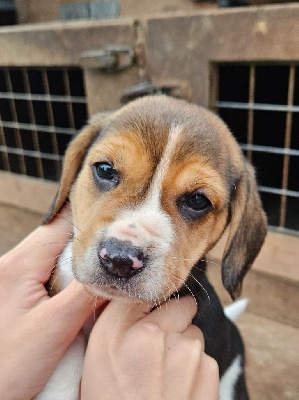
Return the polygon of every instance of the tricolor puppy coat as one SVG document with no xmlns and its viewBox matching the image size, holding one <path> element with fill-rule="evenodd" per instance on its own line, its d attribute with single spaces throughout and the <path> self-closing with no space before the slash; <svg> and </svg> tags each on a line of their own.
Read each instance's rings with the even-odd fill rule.
<svg viewBox="0 0 299 400">
<path fill-rule="evenodd" d="M 69 198 L 74 226 L 74 237 L 63 253 L 55 273 L 55 288 L 60 290 L 74 277 L 85 285 L 92 295 L 125 300 L 133 299 L 159 305 L 173 295 L 192 293 L 197 298 L 198 310 L 194 322 L 204 333 L 207 353 L 216 359 L 219 365 L 221 379 L 220 390 L 222 400 L 248 399 L 244 375 L 244 355 L 242 341 L 236 327 L 226 316 L 213 289 L 206 278 L 204 256 L 217 242 L 227 227 L 229 232 L 222 262 L 222 276 L 223 284 L 234 300 L 240 293 L 242 281 L 262 246 L 266 233 L 266 220 L 257 190 L 253 168 L 249 165 L 227 127 L 216 115 L 198 106 L 164 96 L 154 96 L 137 100 L 108 116 L 95 116 L 90 123 L 71 143 L 65 156 L 60 188 L 44 223 L 50 222 Z M 84 342 L 79 334 L 38 399 L 77 399 L 84 351 Z"/>
</svg>

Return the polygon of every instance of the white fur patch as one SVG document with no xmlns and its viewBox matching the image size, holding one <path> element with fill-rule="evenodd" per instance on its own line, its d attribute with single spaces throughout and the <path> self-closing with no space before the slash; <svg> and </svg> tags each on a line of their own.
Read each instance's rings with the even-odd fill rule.
<svg viewBox="0 0 299 400">
<path fill-rule="evenodd" d="M 80 389 L 80 385 L 82 374 L 85 350 L 85 340 L 82 331 L 81 331 L 72 342 L 52 375 L 44 388 L 34 399 L 37 400 L 79 400 Z"/>
<path fill-rule="evenodd" d="M 240 375 L 242 371 L 241 362 L 241 357 L 239 354 L 234 360 L 227 370 L 225 372 L 220 381 L 219 389 L 220 399 L 221 400 L 233 400 L 234 398 L 234 389 Z"/>
<path fill-rule="evenodd" d="M 74 275 L 72 269 L 72 248 L 73 242 L 74 241 L 70 240 L 60 256 L 58 261 L 59 275 L 59 276 L 61 280 L 61 285 L 60 290 L 62 290 L 68 286 L 74 279 Z"/>
<path fill-rule="evenodd" d="M 167 172 L 170 163 L 171 155 L 173 152 L 177 143 L 180 133 L 182 129 L 177 125 L 173 125 L 170 129 L 169 134 L 168 141 L 162 157 L 159 164 L 158 164 L 156 172 L 154 177 L 147 197 L 145 203 L 154 205 L 156 208 L 160 207 L 160 203 L 162 184 L 164 178 Z"/>
<path fill-rule="evenodd" d="M 235 321 L 236 321 L 239 316 L 246 310 L 249 300 L 250 299 L 245 298 L 243 299 L 241 299 L 225 307 L 224 308 L 224 312 L 227 318 L 234 322 Z"/>
</svg>

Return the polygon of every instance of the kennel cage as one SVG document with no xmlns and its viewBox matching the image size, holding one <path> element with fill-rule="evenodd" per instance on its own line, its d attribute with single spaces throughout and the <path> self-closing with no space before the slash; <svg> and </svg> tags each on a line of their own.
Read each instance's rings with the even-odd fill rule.
<svg viewBox="0 0 299 400">
<path fill-rule="evenodd" d="M 2 158 L 0 162 L 0 169 L 23 175 L 56 181 L 59 180 L 63 155 L 72 136 L 85 124 L 87 119 L 86 102 L 82 71 L 78 68 L 4 68 L 0 69 L 0 134 L 1 142 L 0 151 Z"/>
<path fill-rule="evenodd" d="M 267 213 L 269 225 L 285 231 L 299 231 L 299 216 L 297 211 L 299 207 L 299 100 L 299 68 L 297 63 L 275 64 L 250 63 L 238 65 L 222 64 L 218 65 L 218 100 L 214 105 L 219 114 L 230 127 L 248 158 L 255 165 L 263 205 Z"/>
<path fill-rule="evenodd" d="M 260 193 L 267 213 L 271 230 L 283 233 L 283 241 L 288 241 L 286 234 L 299 235 L 299 181 L 298 177 L 299 151 L 299 36 L 299 5 L 289 5 L 233 10 L 214 10 L 189 13 L 184 15 L 162 15 L 138 21 L 132 18 L 104 21 L 56 22 L 52 23 L 0 28 L 0 170 L 0 200 L 19 206 L 44 212 L 57 188 L 63 154 L 68 142 L 93 113 L 118 109 L 125 91 L 134 85 L 150 80 L 158 87 L 173 85 L 182 97 L 213 109 L 226 121 L 248 157 L 256 167 Z M 281 246 L 281 236 L 270 233 L 271 249 Z M 293 265 L 298 254 L 294 248 L 291 258 Z M 112 60 L 117 65 L 112 68 L 104 68 Z M 278 264 L 273 255 L 268 264 Z M 119 53 L 129 59 L 123 63 Z M 108 47 L 111 53 L 102 53 Z"/>
<path fill-rule="evenodd" d="M 45 213 L 57 190 L 59 171 L 65 147 L 87 118 L 96 112 L 118 109 L 124 94 L 133 93 L 132 86 L 150 79 L 155 87 L 175 87 L 182 97 L 212 109 L 226 121 L 248 157 L 255 165 L 261 194 L 271 227 L 264 246 L 245 282 L 243 294 L 250 298 L 249 310 L 259 315 L 247 327 L 250 333 L 251 325 L 259 324 L 261 316 L 276 323 L 289 324 L 288 329 L 299 326 L 298 314 L 288 310 L 298 310 L 298 258 L 299 254 L 298 221 L 298 140 L 299 24 L 299 4 L 234 10 L 206 11 L 189 14 L 163 15 L 138 21 L 128 18 L 115 21 L 84 21 L 0 28 L 0 100 L 1 104 L 0 137 L 0 201 L 27 209 Z M 277 373 L 270 382 L 268 371 L 272 368 L 273 358 L 268 359 L 268 368 L 261 368 L 259 356 L 250 377 L 251 387 L 256 398 L 266 390 L 276 399 L 289 398 L 292 389 L 290 367 L 282 363 L 283 385 L 278 385 Z M 128 68 L 113 72 L 102 69 L 93 55 L 87 64 L 82 62 L 82 53 L 101 51 L 108 45 L 129 47 L 134 53 L 134 58 Z M 207 270 L 211 277 L 219 277 L 221 252 L 208 255 L 212 261 Z M 271 345 L 271 331 L 267 327 L 260 335 Z M 223 287 L 220 282 L 216 289 L 222 300 Z M 275 327 L 275 335 L 282 344 L 284 342 Z M 278 354 L 270 347 L 276 364 Z"/>
</svg>

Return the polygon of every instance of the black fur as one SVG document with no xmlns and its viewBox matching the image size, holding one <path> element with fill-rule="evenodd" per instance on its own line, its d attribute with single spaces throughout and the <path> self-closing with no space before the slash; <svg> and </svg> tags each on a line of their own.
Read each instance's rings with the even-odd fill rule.
<svg viewBox="0 0 299 400">
<path fill-rule="evenodd" d="M 178 294 L 183 295 L 190 295 L 191 291 L 196 299 L 198 307 L 196 315 L 193 320 L 193 324 L 199 327 L 203 333 L 205 341 L 205 352 L 216 360 L 218 364 L 220 377 L 221 378 L 227 369 L 239 354 L 241 357 L 242 372 L 236 384 L 234 396 L 233 400 L 248 400 L 249 398 L 246 386 L 244 371 L 244 366 L 245 356 L 244 347 L 241 336 L 235 324 L 228 319 L 224 313 L 223 308 L 215 291 L 206 276 L 206 261 L 201 259 L 193 268 L 192 273 L 186 283 L 187 287 L 183 286 Z"/>
</svg>

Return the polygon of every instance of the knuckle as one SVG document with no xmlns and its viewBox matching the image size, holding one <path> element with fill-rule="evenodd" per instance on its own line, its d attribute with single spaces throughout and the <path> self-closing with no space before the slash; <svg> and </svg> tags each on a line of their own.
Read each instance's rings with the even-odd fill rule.
<svg viewBox="0 0 299 400">
<path fill-rule="evenodd" d="M 219 368 L 218 364 L 215 359 L 211 357 L 206 354 L 205 355 L 205 359 L 206 357 L 205 363 L 205 367 L 208 372 L 213 376 L 216 378 L 219 378 Z"/>
<path fill-rule="evenodd" d="M 16 266 L 19 266 L 22 261 L 18 256 L 13 253 L 9 253 L 0 258 L 0 276 L 4 278 L 9 274 L 9 275 L 14 271 Z"/>
<path fill-rule="evenodd" d="M 163 332 L 159 325 L 158 324 L 154 322 L 142 321 L 139 325 L 140 332 L 143 334 L 158 335 L 160 335 L 159 336 L 163 334 Z"/>
<path fill-rule="evenodd" d="M 132 346 L 141 353 L 146 353 L 150 352 L 154 349 L 160 349 L 164 340 L 164 334 L 160 327 L 156 323 L 143 321 L 135 325 L 135 326 L 130 333 L 128 339 Z"/>
<path fill-rule="evenodd" d="M 186 347 L 188 352 L 193 355 L 194 354 L 198 354 L 200 353 L 202 348 L 202 344 L 200 340 L 197 338 L 185 338 L 185 347 Z"/>
<path fill-rule="evenodd" d="M 164 353 L 164 334 L 160 327 L 157 324 L 149 322 L 143 322 L 135 325 L 134 328 L 127 332 L 120 345 L 118 351 L 124 363 L 128 366 L 128 359 L 131 365 L 141 365 L 144 369 L 143 360 L 146 364 L 150 360 L 151 363 L 158 363 Z"/>
<path fill-rule="evenodd" d="M 201 330 L 197 326 L 192 324 L 187 329 L 194 338 L 199 339 L 201 343 L 204 343 L 204 336 Z"/>
<path fill-rule="evenodd" d="M 181 336 L 177 342 L 173 347 L 174 350 L 179 358 L 187 358 L 189 359 L 198 358 L 199 355 L 201 351 L 202 345 L 199 339 Z"/>
</svg>

